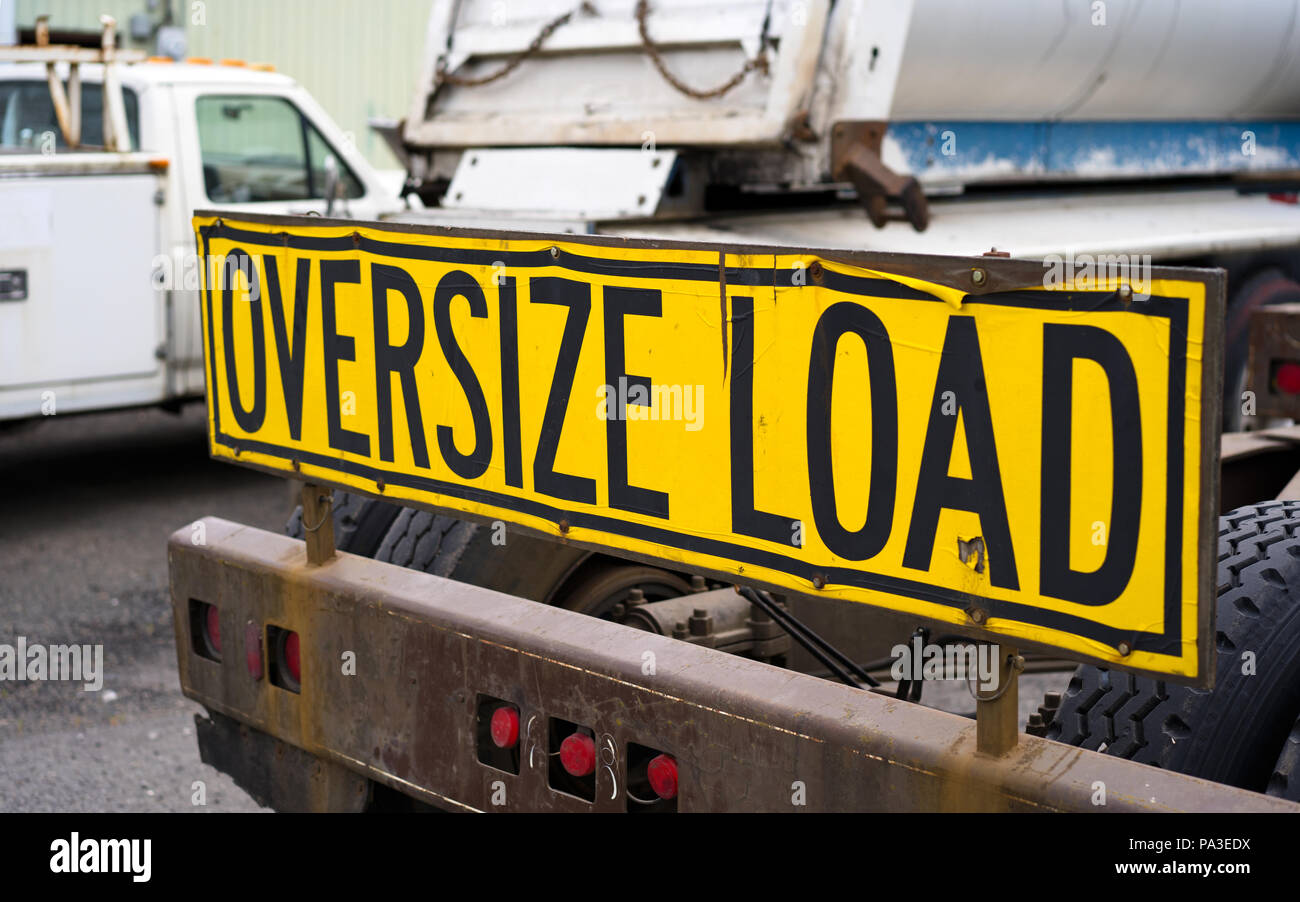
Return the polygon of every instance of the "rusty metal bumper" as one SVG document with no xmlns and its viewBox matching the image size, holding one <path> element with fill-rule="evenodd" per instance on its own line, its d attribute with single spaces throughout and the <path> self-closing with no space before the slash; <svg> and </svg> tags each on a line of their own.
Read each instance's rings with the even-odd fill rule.
<svg viewBox="0 0 1300 902">
<path fill-rule="evenodd" d="M 174 533 L 168 545 L 180 678 L 185 695 L 244 726 L 223 734 L 259 738 L 237 753 L 228 750 L 213 762 L 224 769 L 267 772 L 268 736 L 311 756 L 325 770 L 347 775 L 304 798 L 303 807 L 346 809 L 360 777 L 439 807 L 474 810 L 626 811 L 639 804 L 627 798 L 630 747 L 650 748 L 674 755 L 679 769 L 678 811 L 1129 811 L 1133 810 L 1300 811 L 1295 804 L 1026 735 L 1005 757 L 978 754 L 972 720 L 512 596 L 341 553 L 323 565 L 308 565 L 303 542 L 212 517 Z M 556 789 L 549 778 L 548 725 L 552 719 L 590 727 L 598 749 L 593 799 Z M 514 703 L 520 713 L 518 774 L 481 761 L 483 697 Z M 300 636 L 301 680 L 298 691 L 274 683 L 276 630 L 294 631 Z M 219 661 L 199 654 L 192 617 L 197 602 L 216 606 L 223 640 Z M 248 664 L 250 653 L 262 660 L 260 679 Z M 282 755 L 294 768 L 309 758 Z"/>
</svg>

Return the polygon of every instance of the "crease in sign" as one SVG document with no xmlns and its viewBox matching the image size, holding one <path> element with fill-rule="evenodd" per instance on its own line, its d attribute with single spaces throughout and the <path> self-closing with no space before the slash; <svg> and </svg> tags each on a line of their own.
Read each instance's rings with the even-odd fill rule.
<svg viewBox="0 0 1300 902">
<path fill-rule="evenodd" d="M 726 251 L 720 251 L 718 265 L 720 301 L 720 328 L 722 347 L 722 359 L 723 365 L 722 370 L 723 380 L 727 378 L 728 364 L 728 346 L 729 342 L 728 327 L 729 322 L 728 315 L 727 281 L 726 274 Z"/>
<path fill-rule="evenodd" d="M 851 276 L 855 278 L 867 278 L 888 281 L 939 300 L 955 310 L 961 310 L 965 299 L 970 293 L 938 283 L 902 274 L 864 268 L 847 264 L 836 263 L 845 266 L 848 271 L 829 270 L 830 274 L 836 276 Z"/>
<path fill-rule="evenodd" d="M 871 270 L 862 270 L 865 274 L 872 277 L 891 280 L 912 289 L 927 293 L 939 299 L 955 310 L 961 310 L 968 292 L 913 277 L 881 271 Z"/>
</svg>

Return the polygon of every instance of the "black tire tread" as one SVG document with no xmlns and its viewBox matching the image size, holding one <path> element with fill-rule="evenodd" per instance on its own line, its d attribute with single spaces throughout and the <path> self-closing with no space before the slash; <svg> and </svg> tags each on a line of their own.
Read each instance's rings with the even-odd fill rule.
<svg viewBox="0 0 1300 902">
<path fill-rule="evenodd" d="M 448 578 L 452 576 L 462 556 L 480 528 L 478 524 L 420 510 L 405 508 L 400 511 L 376 552 L 374 559 Z"/>
<path fill-rule="evenodd" d="M 1217 582 L 1215 688 L 1211 691 L 1086 665 L 1077 668 L 1063 696 L 1059 712 L 1047 730 L 1048 738 L 1164 768 L 1263 791 L 1285 737 L 1300 711 L 1300 502 L 1272 501 L 1240 508 L 1220 518 Z M 1242 674 L 1242 652 L 1255 652 L 1255 674 Z M 1300 792 L 1300 777 L 1290 778 L 1291 791 Z M 1300 759 L 1300 738 L 1296 738 L 1296 756 Z"/>
<path fill-rule="evenodd" d="M 334 545 L 338 550 L 371 557 L 400 509 L 395 505 L 340 490 L 333 490 Z M 306 532 L 302 517 L 302 507 L 298 506 L 287 523 L 285 529 L 286 535 L 304 540 Z"/>
</svg>

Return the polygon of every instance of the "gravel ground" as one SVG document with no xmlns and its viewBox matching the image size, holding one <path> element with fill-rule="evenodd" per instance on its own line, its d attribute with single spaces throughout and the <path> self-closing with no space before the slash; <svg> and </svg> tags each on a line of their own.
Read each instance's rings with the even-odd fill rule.
<svg viewBox="0 0 1300 902">
<path fill-rule="evenodd" d="M 199 761 L 192 717 L 202 709 L 180 695 L 167 590 L 166 541 L 171 532 L 208 513 L 272 530 L 281 530 L 292 504 L 286 482 L 208 459 L 203 408 L 194 405 L 179 416 L 153 411 L 57 418 L 0 435 L 0 625 L 0 643 L 14 643 L 20 635 L 32 644 L 90 643 L 103 645 L 104 675 L 101 691 L 84 691 L 80 684 L 64 682 L 0 682 L 0 811 L 248 811 L 261 809 L 228 778 Z M 956 713 L 973 715 L 974 705 L 962 680 L 926 684 L 923 703 Z M 1068 672 L 1022 676 L 1020 695 L 1021 722 L 1037 707 L 1047 689 L 1064 689 Z M 205 804 L 194 803 L 201 782 Z"/>
<path fill-rule="evenodd" d="M 260 810 L 230 779 L 199 762 L 192 716 L 202 709 L 180 695 L 167 590 L 166 543 L 169 533 L 202 515 L 213 514 L 270 529 L 281 529 L 288 513 L 288 491 L 282 481 L 208 459 L 202 406 L 191 406 L 180 417 L 156 410 L 55 418 L 0 435 L 0 642 L 12 644 L 21 636 L 30 644 L 90 643 L 103 645 L 104 673 L 102 690 L 86 692 L 78 682 L 0 682 L 0 811 L 167 811 Z M 206 805 L 195 805 L 196 781 L 203 783 Z"/>
</svg>

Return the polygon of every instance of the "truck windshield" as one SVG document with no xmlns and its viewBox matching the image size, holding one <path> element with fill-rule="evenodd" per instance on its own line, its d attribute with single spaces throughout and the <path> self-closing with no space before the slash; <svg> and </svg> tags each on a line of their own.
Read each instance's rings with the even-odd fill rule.
<svg viewBox="0 0 1300 902">
<path fill-rule="evenodd" d="M 44 81 L 15 80 L 0 81 L 0 149 L 39 152 L 51 147 L 56 150 L 65 150 L 68 146 L 60 129 L 48 87 Z M 103 101 L 102 84 L 82 81 L 82 145 L 89 147 L 103 146 Z M 140 148 L 138 102 L 134 91 L 123 87 L 125 113 L 132 147 Z"/>
</svg>

